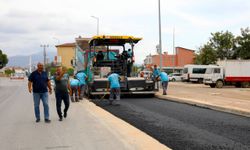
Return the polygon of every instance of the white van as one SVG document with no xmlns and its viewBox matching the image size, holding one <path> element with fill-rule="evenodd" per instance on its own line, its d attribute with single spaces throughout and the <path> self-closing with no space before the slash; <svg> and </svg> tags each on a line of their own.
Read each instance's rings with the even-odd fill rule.
<svg viewBox="0 0 250 150">
<path fill-rule="evenodd" d="M 196 82 L 203 83 L 204 75 L 209 65 L 185 65 L 183 71 L 182 80 L 184 81 L 191 82 L 189 81 L 193 82 Z"/>
</svg>

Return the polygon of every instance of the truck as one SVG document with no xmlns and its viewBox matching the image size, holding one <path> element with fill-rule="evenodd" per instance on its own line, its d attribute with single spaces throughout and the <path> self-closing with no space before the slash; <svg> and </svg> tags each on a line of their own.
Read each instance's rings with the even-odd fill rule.
<svg viewBox="0 0 250 150">
<path fill-rule="evenodd" d="M 218 87 L 216 88 L 221 88 L 225 85 L 234 85 L 235 87 L 239 87 L 246 88 L 250 86 L 250 60 L 220 60 L 222 61 L 217 61 L 217 65 L 210 65 L 208 69 L 206 71 L 204 78 L 204 83 L 205 85 L 209 85 L 212 88 Z"/>
<path fill-rule="evenodd" d="M 206 71 L 206 70 L 208 67 L 208 65 L 199 65 L 189 64 L 184 66 L 183 73 L 181 79 L 182 77 L 182 81 L 193 82 L 203 83 L 204 75 Z"/>
<path fill-rule="evenodd" d="M 143 38 L 139 38 L 131 36 L 118 36 L 98 35 L 100 36 L 95 36 L 88 40 L 88 49 L 86 46 L 86 39 L 85 42 L 80 39 L 76 39 L 76 55 L 75 66 L 76 72 L 84 71 L 88 77 L 86 93 L 90 98 L 97 95 L 106 95 L 110 93 L 107 90 L 107 85 L 108 81 L 107 77 L 110 72 L 119 74 L 121 78 L 120 82 L 121 90 L 121 94 L 141 94 L 154 95 L 158 90 L 155 85 L 155 81 L 150 78 L 146 78 L 135 76 L 131 76 L 131 70 L 135 61 L 134 50 L 135 45 Z M 127 53 L 130 52 L 130 54 Z"/>
</svg>

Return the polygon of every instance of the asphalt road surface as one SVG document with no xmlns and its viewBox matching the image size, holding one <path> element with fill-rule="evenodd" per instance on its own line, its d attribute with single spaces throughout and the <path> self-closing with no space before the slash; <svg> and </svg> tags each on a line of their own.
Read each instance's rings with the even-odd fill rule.
<svg viewBox="0 0 250 150">
<path fill-rule="evenodd" d="M 169 147 L 175 150 L 250 150 L 250 118 L 243 117 L 220 112 L 208 109 L 172 102 L 161 100 L 154 98 L 122 98 L 120 106 L 112 106 L 108 105 L 106 100 L 101 101 L 97 99 L 93 100 L 97 105 L 101 107 L 150 135 Z"/>
</svg>

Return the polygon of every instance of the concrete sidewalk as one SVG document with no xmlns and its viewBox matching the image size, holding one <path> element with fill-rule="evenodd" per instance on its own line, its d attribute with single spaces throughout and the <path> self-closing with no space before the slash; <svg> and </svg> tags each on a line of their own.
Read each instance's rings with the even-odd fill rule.
<svg viewBox="0 0 250 150">
<path fill-rule="evenodd" d="M 224 87 L 221 89 L 215 88 L 211 88 L 208 86 L 201 84 L 184 83 L 180 82 L 170 82 L 169 84 L 168 91 L 168 95 L 162 95 L 162 90 L 159 91 L 156 95 L 156 97 L 163 99 L 179 102 L 198 106 L 212 109 L 239 115 L 250 117 L 250 88 L 242 88 L 228 87 Z"/>
</svg>

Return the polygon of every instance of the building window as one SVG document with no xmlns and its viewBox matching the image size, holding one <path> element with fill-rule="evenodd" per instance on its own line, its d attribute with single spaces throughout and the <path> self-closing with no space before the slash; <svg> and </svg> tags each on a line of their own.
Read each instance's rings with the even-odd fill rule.
<svg viewBox="0 0 250 150">
<path fill-rule="evenodd" d="M 220 73 L 220 68 L 215 68 L 214 71 L 214 73 Z"/>
</svg>

